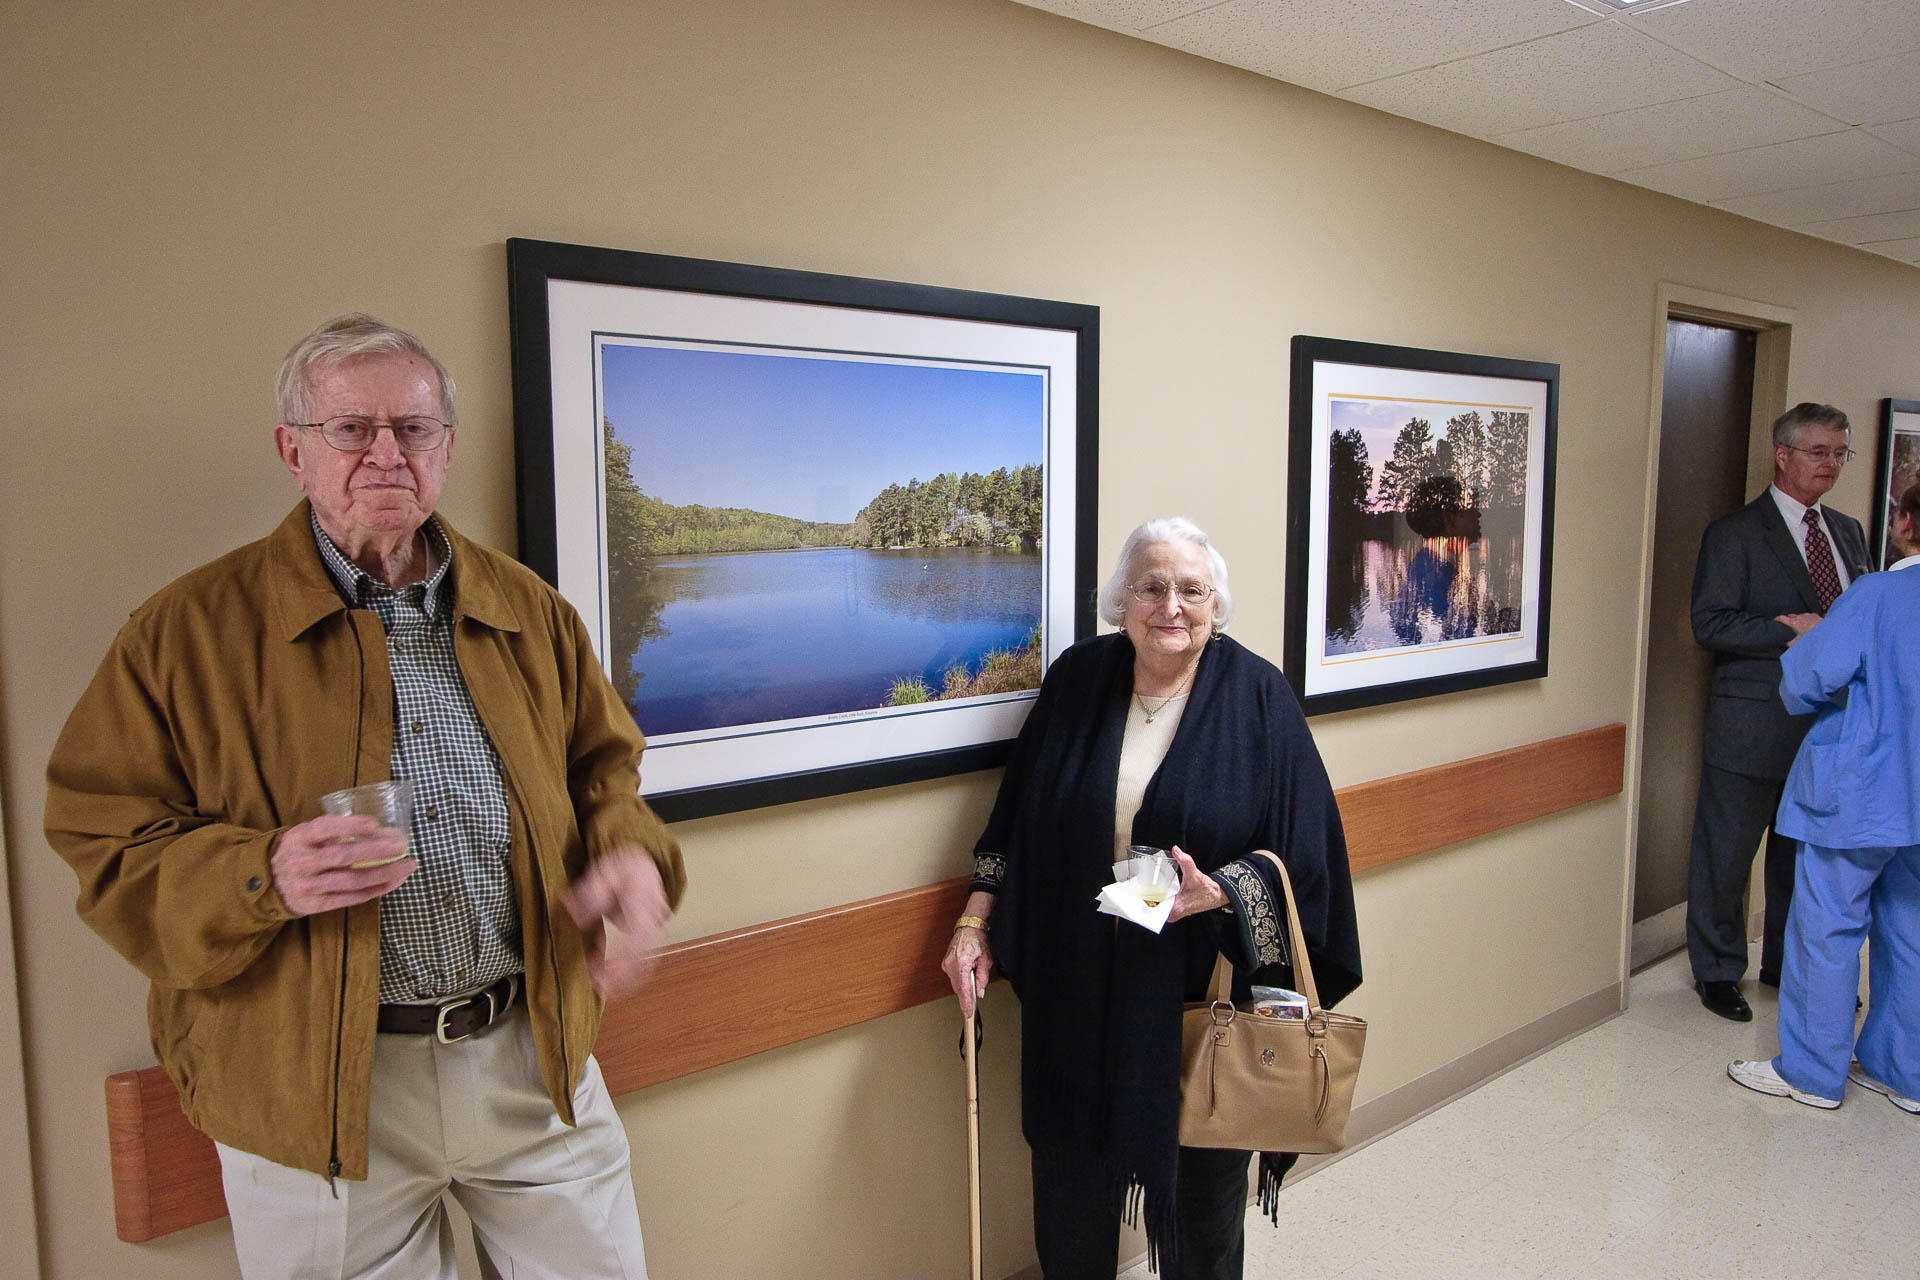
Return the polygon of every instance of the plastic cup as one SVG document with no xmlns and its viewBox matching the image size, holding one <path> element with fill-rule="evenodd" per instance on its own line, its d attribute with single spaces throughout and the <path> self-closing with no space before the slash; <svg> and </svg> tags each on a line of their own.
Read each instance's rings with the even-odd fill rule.
<svg viewBox="0 0 1920 1280">
<path fill-rule="evenodd" d="M 320 797 L 320 805 L 326 814 L 341 816 L 367 816 L 375 818 L 382 826 L 394 829 L 400 834 L 404 844 L 408 840 L 413 800 L 413 789 L 410 780 L 396 779 L 336 791 Z M 355 862 L 349 865 L 355 869 L 384 866 L 408 855 L 404 848 L 401 854 L 388 857 Z"/>
<path fill-rule="evenodd" d="M 1178 891 L 1179 879 L 1177 864 L 1165 851 L 1149 846 L 1129 846 L 1131 882 L 1149 906 L 1157 906 Z"/>
</svg>

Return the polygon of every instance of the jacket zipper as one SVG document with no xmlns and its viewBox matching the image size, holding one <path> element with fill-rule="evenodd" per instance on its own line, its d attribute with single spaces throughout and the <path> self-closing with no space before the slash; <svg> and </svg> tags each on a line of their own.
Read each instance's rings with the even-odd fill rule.
<svg viewBox="0 0 1920 1280">
<path fill-rule="evenodd" d="M 455 664 L 463 684 L 468 690 L 475 712 L 493 745 L 507 791 L 509 804 L 520 803 L 528 839 L 527 862 L 533 905 L 544 914 L 551 914 L 536 849 L 532 845 L 533 834 L 513 771 L 499 745 L 500 739 L 478 699 L 472 697 L 472 686 L 461 660 L 460 620 L 457 616 L 452 619 Z M 550 937 L 546 952 L 546 961 L 554 993 L 557 1032 L 563 1084 L 571 1083 L 572 1073 L 566 1027 L 566 1011 L 564 985 L 560 979 L 556 947 Z M 524 968 L 526 961 L 525 931 L 527 923 L 523 920 L 522 956 Z M 529 995 L 527 1005 L 531 1025 L 532 1002 Z M 568 1111 L 573 1110 L 568 1096 Z"/>
<path fill-rule="evenodd" d="M 339 1199 L 336 1181 L 342 1168 L 339 1156 L 339 1117 L 346 1006 L 349 981 L 349 959 L 351 932 L 350 909 L 340 909 L 341 930 L 340 972 L 336 998 L 336 1019 L 330 1106 L 330 1150 L 327 1171 L 329 1190 L 335 1200 Z M 356 715 L 351 773 L 355 780 L 359 781 L 358 760 L 361 733 L 364 729 L 366 685 L 366 647 L 363 643 L 360 628 L 353 620 L 353 610 L 349 607 L 347 625 L 361 660 L 355 665 L 358 676 L 357 699 L 362 711 Z"/>
<path fill-rule="evenodd" d="M 327 1174 L 330 1192 L 335 1200 L 339 1199 L 336 1180 L 341 1170 L 338 1147 L 341 1066 L 343 1054 L 345 1007 L 348 976 L 347 958 L 350 937 L 346 909 L 341 909 L 342 927 L 340 981 L 338 991 L 330 1125 L 330 1155 Z"/>
</svg>

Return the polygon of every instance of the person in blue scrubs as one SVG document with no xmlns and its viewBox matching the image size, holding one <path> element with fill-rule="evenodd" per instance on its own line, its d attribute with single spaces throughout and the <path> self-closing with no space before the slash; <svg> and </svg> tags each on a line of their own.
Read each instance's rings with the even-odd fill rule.
<svg viewBox="0 0 1920 1280">
<path fill-rule="evenodd" d="M 1826 1109 L 1839 1107 L 1848 1081 L 1887 1097 L 1901 1111 L 1920 1114 L 1920 572 L 1905 572 L 1920 564 L 1920 481 L 1905 491 L 1893 518 L 1892 539 L 1904 557 L 1883 573 L 1867 575 L 1841 596 L 1825 618 L 1784 653 L 1781 697 L 1791 714 L 1818 713 L 1789 774 L 1775 829 L 1802 842 L 1786 935 L 1778 1021 L 1780 1055 L 1770 1061 L 1733 1060 L 1728 1075 L 1747 1088 Z M 1869 942 L 1870 1008 L 1854 1036 L 1861 941 Z"/>
</svg>

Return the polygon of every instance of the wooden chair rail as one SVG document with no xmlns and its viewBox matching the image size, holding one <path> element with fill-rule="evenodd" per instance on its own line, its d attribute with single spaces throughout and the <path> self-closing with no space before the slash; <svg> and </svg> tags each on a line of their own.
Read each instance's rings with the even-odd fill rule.
<svg viewBox="0 0 1920 1280">
<path fill-rule="evenodd" d="M 609 1006 L 595 1051 L 610 1091 L 616 1096 L 925 1003 L 948 992 L 937 966 L 968 889 L 965 877 L 690 941 L 662 950 L 654 976 L 638 993 Z M 1342 789 L 1338 794 L 1353 868 L 1358 873 L 1621 792 L 1626 727 L 1615 725 Z M 123 1241 L 143 1241 L 226 1215 L 213 1143 L 188 1124 L 171 1081 L 157 1066 L 108 1076 L 106 1098 L 117 1233 Z M 782 992 L 778 1002 L 761 998 L 768 989 Z"/>
<path fill-rule="evenodd" d="M 1625 749 L 1625 725 L 1617 724 L 1344 788 L 1337 793 L 1354 873 L 1488 834 L 1621 792 Z"/>
</svg>

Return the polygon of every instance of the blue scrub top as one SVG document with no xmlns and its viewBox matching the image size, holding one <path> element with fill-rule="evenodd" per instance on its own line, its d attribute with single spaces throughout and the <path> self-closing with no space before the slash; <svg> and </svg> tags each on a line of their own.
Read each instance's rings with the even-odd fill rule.
<svg viewBox="0 0 1920 1280">
<path fill-rule="evenodd" d="M 1894 847 L 1920 844 L 1920 572 L 1906 572 L 1920 557 L 1909 557 L 1887 572 L 1864 576 L 1842 594 L 1821 622 L 1788 648 L 1782 658 L 1781 699 L 1791 714 L 1818 713 L 1790 771 L 1774 828 L 1782 835 L 1830 848 Z"/>
</svg>

